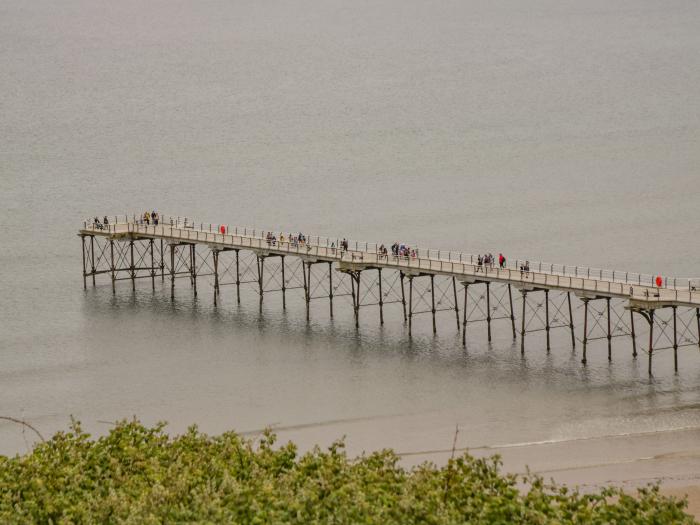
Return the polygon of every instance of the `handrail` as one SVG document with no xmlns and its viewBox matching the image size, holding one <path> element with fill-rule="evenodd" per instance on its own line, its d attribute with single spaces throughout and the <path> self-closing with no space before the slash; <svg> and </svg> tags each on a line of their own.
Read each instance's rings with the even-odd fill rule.
<svg viewBox="0 0 700 525">
<path fill-rule="evenodd" d="M 529 272 L 523 273 L 578 279 L 594 282 L 603 282 L 629 285 L 653 289 L 663 289 L 693 292 L 700 290 L 700 278 L 684 278 L 662 277 L 662 287 L 656 286 L 656 277 L 652 275 L 533 261 L 529 263 Z M 306 242 L 294 244 L 289 242 L 289 234 L 273 230 L 224 225 L 226 236 L 262 241 L 264 245 L 254 246 L 260 248 L 270 248 L 266 238 L 268 232 L 274 236 L 276 245 L 280 245 L 281 235 L 285 238 L 284 244 L 297 249 L 301 247 L 319 256 L 318 249 L 343 251 L 339 247 L 342 239 L 317 236 L 308 236 Z M 478 266 L 476 256 L 459 252 L 419 248 L 411 244 L 411 249 L 416 252 L 416 257 L 404 256 L 396 256 L 389 253 L 387 257 L 401 261 L 403 257 L 408 261 L 430 261 L 440 263 L 440 268 L 445 263 L 474 267 L 475 271 L 493 273 L 494 270 L 520 272 L 520 266 L 525 263 L 523 259 L 509 260 L 503 269 L 494 264 Z M 207 234 L 221 235 L 221 226 L 210 223 L 196 223 L 188 217 L 161 216 L 157 227 Z M 108 216 L 109 225 L 96 224 L 91 220 L 82 222 L 85 230 L 100 231 L 100 230 L 115 231 L 117 226 L 127 226 L 127 231 L 136 231 L 128 228 L 153 228 L 155 224 L 144 224 L 137 214 L 130 217 L 126 214 L 119 216 Z M 353 253 L 358 257 L 370 254 L 381 257 L 379 251 L 381 244 L 361 241 L 348 240 L 349 250 L 342 253 Z"/>
</svg>

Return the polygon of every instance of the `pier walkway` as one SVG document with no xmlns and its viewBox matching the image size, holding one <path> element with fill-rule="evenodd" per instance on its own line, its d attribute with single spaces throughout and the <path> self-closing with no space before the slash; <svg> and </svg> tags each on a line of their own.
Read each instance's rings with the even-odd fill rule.
<svg viewBox="0 0 700 525">
<path fill-rule="evenodd" d="M 286 308 L 285 293 L 290 289 L 303 288 L 308 312 L 311 299 L 317 299 L 312 288 L 312 266 L 328 265 L 323 277 L 332 317 L 334 295 L 341 295 L 333 282 L 333 270 L 350 277 L 350 290 L 357 327 L 361 306 L 377 305 L 383 324 L 383 307 L 392 302 L 401 303 L 410 334 L 413 316 L 422 313 L 432 313 L 434 332 L 436 313 L 443 310 L 455 310 L 458 330 L 461 326 L 465 346 L 467 323 L 485 320 L 491 338 L 491 322 L 509 318 L 514 339 L 516 332 L 513 288 L 521 294 L 522 312 L 520 322 L 521 350 L 525 352 L 525 335 L 531 331 L 545 330 L 550 348 L 550 330 L 559 327 L 570 328 L 572 347 L 576 344 L 571 298 L 572 294 L 584 304 L 582 363 L 586 364 L 586 348 L 589 341 L 599 338 L 608 340 L 608 358 L 612 358 L 612 338 L 623 334 L 633 338 L 633 357 L 637 355 L 634 313 L 646 319 L 649 329 L 648 357 L 650 374 L 655 346 L 654 329 L 661 330 L 673 347 L 676 370 L 678 347 L 700 345 L 700 279 L 676 278 L 538 262 L 508 261 L 502 268 L 497 264 L 479 264 L 476 256 L 458 252 L 412 247 L 406 257 L 385 253 L 377 243 L 350 241 L 342 248 L 344 239 L 309 236 L 302 243 L 289 234 L 264 230 L 193 222 L 189 219 L 165 217 L 157 224 L 144 224 L 133 216 L 110 217 L 107 225 L 85 221 L 79 231 L 83 247 L 83 274 L 85 287 L 88 277 L 109 273 L 114 288 L 116 281 L 130 278 L 134 287 L 136 278 L 170 275 L 173 294 L 176 276 L 189 276 L 196 294 L 197 276 L 213 276 L 214 302 L 222 286 L 220 258 L 226 251 L 235 253 L 235 283 L 240 301 L 240 285 L 250 281 L 257 284 L 261 303 L 266 292 L 281 291 Z M 605 332 L 605 320 L 589 320 L 589 302 L 604 301 L 607 312 L 607 333 L 593 338 L 594 323 Z M 279 259 L 272 271 L 281 274 L 275 278 L 281 288 L 266 289 L 265 260 Z M 536 312 L 528 312 L 528 295 L 544 293 L 545 320 Z M 678 308 L 695 315 L 696 335 L 689 337 L 691 322 L 682 320 L 683 334 L 678 341 Z M 402 293 L 392 300 L 387 291 L 386 272 L 396 272 Z M 300 266 L 303 279 L 296 288 L 285 273 L 293 257 Z M 485 293 L 471 300 L 485 300 L 486 305 L 468 308 L 469 289 L 477 285 L 485 285 Z M 241 252 L 250 253 L 255 264 L 246 266 L 253 276 L 247 281 L 241 279 Z M 370 271 L 378 271 L 370 285 L 379 290 L 361 292 L 361 275 Z M 628 323 L 617 310 L 617 320 L 610 314 L 615 305 L 630 312 Z M 463 287 L 463 315 L 460 323 L 457 283 Z M 414 283 L 420 278 L 430 279 L 423 292 L 414 291 Z M 550 305 L 559 313 L 560 326 L 551 326 Z M 672 319 L 655 321 L 656 311 L 671 311 Z M 558 306 L 551 304 L 550 294 L 564 294 L 565 300 Z M 533 318 L 542 320 L 544 326 L 532 329 L 529 325 Z M 492 306 L 494 290 L 500 287 L 504 291 Z M 436 291 L 443 305 L 450 303 L 448 308 L 435 307 Z M 362 302 L 368 294 L 377 300 L 372 303 Z M 673 338 L 666 334 L 669 324 L 673 325 Z M 227 265 L 233 277 L 233 260 Z M 423 311 L 418 304 L 421 300 L 426 305 Z M 481 318 L 473 318 L 475 311 Z"/>
</svg>

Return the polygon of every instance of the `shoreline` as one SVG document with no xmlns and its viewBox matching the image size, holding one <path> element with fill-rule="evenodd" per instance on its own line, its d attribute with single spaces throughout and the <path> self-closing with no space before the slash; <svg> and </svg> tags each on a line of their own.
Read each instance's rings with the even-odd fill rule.
<svg viewBox="0 0 700 525">
<path fill-rule="evenodd" d="M 631 492 L 641 487 L 658 482 L 664 495 L 688 498 L 688 512 L 700 522 L 700 428 L 684 429 L 584 438 L 471 448 L 464 449 L 474 456 L 481 457 L 499 454 L 503 462 L 503 471 L 522 475 L 528 470 L 545 478 L 585 492 L 611 485 L 615 485 Z M 402 458 L 408 467 L 429 460 L 439 464 L 448 460 L 453 451 L 440 450 L 433 452 L 402 453 Z"/>
<path fill-rule="evenodd" d="M 498 454 L 503 461 L 502 472 L 522 475 L 528 471 L 541 476 L 547 481 L 551 480 L 586 493 L 611 484 L 631 492 L 648 484 L 660 483 L 662 494 L 688 498 L 688 512 L 700 522 L 700 426 L 676 429 L 565 439 L 548 439 L 493 445 L 465 446 L 462 431 L 454 454 L 467 452 L 476 457 L 485 457 Z M 394 449 L 401 458 L 401 462 L 407 469 L 427 461 L 443 465 L 452 455 L 452 448 L 415 447 L 416 444 L 437 444 L 439 438 L 439 445 L 451 444 L 453 440 L 447 433 L 447 427 L 435 428 L 431 438 L 414 440 L 410 436 L 399 432 L 386 437 L 385 443 L 376 443 L 376 427 L 372 433 L 368 428 L 377 424 L 377 420 L 370 422 L 344 422 L 321 427 L 317 426 L 275 429 L 280 441 L 292 440 L 299 444 L 315 443 L 322 446 L 345 434 L 348 455 L 353 456 L 386 446 Z"/>
</svg>

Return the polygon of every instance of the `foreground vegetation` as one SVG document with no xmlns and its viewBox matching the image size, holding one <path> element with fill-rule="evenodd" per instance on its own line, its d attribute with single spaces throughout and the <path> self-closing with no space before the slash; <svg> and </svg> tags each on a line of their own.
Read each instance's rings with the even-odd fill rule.
<svg viewBox="0 0 700 525">
<path fill-rule="evenodd" d="M 150 429 L 135 421 L 123 421 L 106 436 L 92 440 L 75 422 L 68 432 L 61 432 L 26 455 L 9 458 L 0 456 L 0 523 L 93 523 L 116 522 L 141 523 L 184 522 L 270 523 L 374 523 L 378 524 L 539 523 L 694 523 L 684 512 L 685 502 L 661 496 L 656 486 L 640 490 L 635 497 L 611 487 L 594 494 L 584 494 L 547 484 L 534 475 L 521 479 L 500 473 L 498 458 L 477 459 L 467 454 L 451 460 L 442 469 L 428 463 L 410 470 L 402 469 L 394 452 L 387 450 L 349 460 L 340 441 L 324 451 L 317 449 L 300 456 L 294 444 L 275 446 L 275 436 L 269 432 L 253 442 L 232 432 L 210 438 L 193 427 L 182 436 L 168 437 L 162 424 Z"/>
</svg>

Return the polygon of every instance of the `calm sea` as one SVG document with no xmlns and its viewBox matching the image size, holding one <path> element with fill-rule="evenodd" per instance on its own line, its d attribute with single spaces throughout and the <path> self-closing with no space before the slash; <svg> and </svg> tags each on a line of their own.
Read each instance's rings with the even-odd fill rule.
<svg viewBox="0 0 700 525">
<path fill-rule="evenodd" d="M 66 427 L 72 414 L 91 432 L 105 432 L 113 420 L 135 415 L 150 423 L 166 419 L 175 433 L 196 422 L 206 432 L 255 431 L 270 424 L 305 447 L 346 435 L 351 452 L 390 446 L 404 452 L 450 447 L 455 424 L 460 424 L 459 445 L 490 445 L 700 427 L 700 352 L 694 347 L 682 348 L 677 376 L 668 350 L 656 357 L 654 380 L 647 377 L 644 355 L 633 362 L 628 338 L 615 339 L 611 365 L 603 341 L 591 345 L 585 370 L 565 331 L 555 331 L 550 355 L 540 335 L 531 336 L 523 359 L 505 321 L 494 325 L 494 343 L 487 345 L 484 325 L 471 326 L 465 352 L 450 313 L 440 315 L 438 337 L 433 337 L 428 316 L 418 318 L 410 341 L 397 305 L 387 306 L 385 327 L 380 328 L 376 309 L 363 310 L 360 330 L 354 330 L 351 306 L 339 302 L 332 323 L 322 300 L 314 304 L 308 324 L 300 293 L 291 293 L 286 313 L 276 295 L 267 296 L 261 312 L 254 288 L 246 287 L 239 307 L 232 287 L 224 287 L 220 306 L 213 308 L 211 286 L 202 282 L 197 300 L 183 281 L 171 302 L 168 285 L 140 283 L 135 294 L 125 282 L 113 296 L 107 279 L 83 292 L 78 228 L 84 217 L 155 209 L 208 222 L 248 225 L 381 242 L 405 241 L 431 247 L 677 276 L 700 276 L 700 245 L 697 234 L 700 185 L 700 4 L 693 1 L 382 1 L 89 1 L 3 0 L 0 13 L 0 414 L 24 418 L 46 434 Z M 15 425 L 0 423 L 0 453 L 25 452 L 32 438 Z"/>
</svg>

